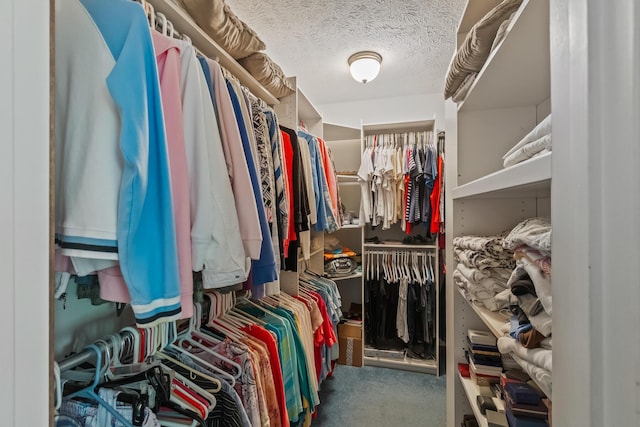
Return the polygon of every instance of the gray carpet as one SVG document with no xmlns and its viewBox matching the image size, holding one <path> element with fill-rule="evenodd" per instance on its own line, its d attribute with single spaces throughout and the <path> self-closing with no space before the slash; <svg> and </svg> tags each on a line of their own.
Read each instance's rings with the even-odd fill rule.
<svg viewBox="0 0 640 427">
<path fill-rule="evenodd" d="M 327 379 L 321 385 L 320 397 L 321 403 L 318 409 L 318 417 L 312 421 L 312 427 L 372 427 L 395 426 L 444 427 L 446 423 L 446 380 L 444 375 L 437 377 L 432 375 L 375 367 L 354 367 L 337 365 L 333 377 Z"/>
</svg>

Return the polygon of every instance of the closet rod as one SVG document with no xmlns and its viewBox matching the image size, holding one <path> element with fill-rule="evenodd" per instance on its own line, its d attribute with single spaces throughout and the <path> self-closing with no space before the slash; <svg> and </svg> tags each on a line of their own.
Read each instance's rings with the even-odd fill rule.
<svg viewBox="0 0 640 427">
<path fill-rule="evenodd" d="M 152 5 L 156 12 L 160 12 L 164 14 L 178 32 L 189 37 L 193 45 L 210 58 L 218 58 L 218 62 L 232 74 L 255 95 L 262 99 L 269 105 L 275 105 L 281 102 L 263 86 L 243 67 L 201 29 L 187 13 L 171 0 L 145 0 Z"/>
<path fill-rule="evenodd" d="M 96 358 L 96 354 L 94 351 L 86 349 L 82 351 L 66 358 L 58 363 L 61 372 L 63 372 L 72 369 L 84 363 L 92 360 Z M 106 342 L 110 353 L 113 350 L 111 342 Z"/>
</svg>

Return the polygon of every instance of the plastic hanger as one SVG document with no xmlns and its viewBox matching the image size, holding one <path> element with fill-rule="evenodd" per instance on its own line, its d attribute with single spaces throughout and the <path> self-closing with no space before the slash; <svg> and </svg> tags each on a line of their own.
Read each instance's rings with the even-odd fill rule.
<svg viewBox="0 0 640 427">
<path fill-rule="evenodd" d="M 85 350 L 92 351 L 96 354 L 96 371 L 91 384 L 85 388 L 70 394 L 65 398 L 70 399 L 77 397 L 84 397 L 96 402 L 103 407 L 121 423 L 126 427 L 133 427 L 132 423 L 123 417 L 115 408 L 110 405 L 95 392 L 95 390 L 99 385 L 101 376 L 100 372 L 102 369 L 102 351 L 97 345 L 91 344 L 86 347 Z"/>
<path fill-rule="evenodd" d="M 187 344 L 191 348 L 195 347 L 205 352 L 235 368 L 235 373 L 230 373 L 198 357 L 198 355 L 191 353 L 187 349 L 183 349 L 187 353 L 192 357 L 201 360 L 206 363 L 211 370 L 217 373 L 224 378 L 233 386 L 235 386 L 236 380 L 240 378 L 242 371 L 240 365 L 221 355 L 199 341 L 188 338 L 185 338 L 180 341 L 179 349 L 181 345 Z"/>
<path fill-rule="evenodd" d="M 219 379 L 213 377 L 205 373 L 192 368 L 165 352 L 158 352 L 155 357 L 174 363 L 176 365 L 181 367 L 191 373 L 191 378 L 201 377 L 215 385 L 215 389 L 210 390 L 213 392 L 218 392 L 222 386 Z M 171 344 L 168 348 L 184 354 L 197 364 L 201 365 L 203 367 L 217 372 L 218 368 L 192 354 L 178 346 Z"/>
<path fill-rule="evenodd" d="M 62 402 L 62 387 L 60 367 L 56 361 L 53 362 L 54 392 L 54 408 L 57 412 L 61 406 Z"/>
</svg>

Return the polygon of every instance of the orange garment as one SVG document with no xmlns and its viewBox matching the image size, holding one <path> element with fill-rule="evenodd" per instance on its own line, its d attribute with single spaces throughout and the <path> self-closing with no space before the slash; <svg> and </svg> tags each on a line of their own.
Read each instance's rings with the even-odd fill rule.
<svg viewBox="0 0 640 427">
<path fill-rule="evenodd" d="M 339 219 L 338 202 L 338 188 L 335 171 L 333 165 L 328 149 L 325 143 L 321 138 L 317 138 L 318 140 L 320 150 L 329 191 L 331 201 L 331 205 L 334 218 Z"/>
</svg>

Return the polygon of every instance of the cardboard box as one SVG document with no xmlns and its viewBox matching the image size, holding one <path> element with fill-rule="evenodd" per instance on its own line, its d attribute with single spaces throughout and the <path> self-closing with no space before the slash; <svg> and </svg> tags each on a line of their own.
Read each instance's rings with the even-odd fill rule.
<svg viewBox="0 0 640 427">
<path fill-rule="evenodd" d="M 340 364 L 359 367 L 363 365 L 362 327 L 359 325 L 347 324 L 343 323 L 338 325 L 339 353 L 338 363 Z"/>
</svg>

